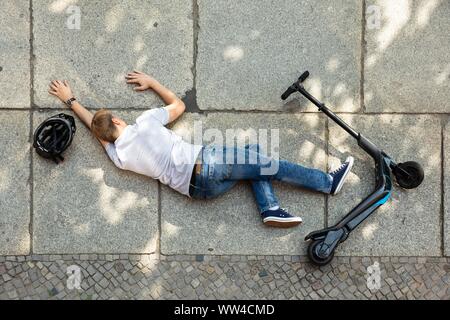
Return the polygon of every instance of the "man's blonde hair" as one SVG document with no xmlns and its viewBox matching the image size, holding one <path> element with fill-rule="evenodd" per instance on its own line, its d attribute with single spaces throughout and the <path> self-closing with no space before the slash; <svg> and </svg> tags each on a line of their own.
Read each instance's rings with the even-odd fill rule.
<svg viewBox="0 0 450 320">
<path fill-rule="evenodd" d="M 91 130 L 94 135 L 99 139 L 112 143 L 114 143 L 117 138 L 117 129 L 113 121 L 113 115 L 109 110 L 105 109 L 101 109 L 96 112 L 92 120 L 91 126 Z"/>
</svg>

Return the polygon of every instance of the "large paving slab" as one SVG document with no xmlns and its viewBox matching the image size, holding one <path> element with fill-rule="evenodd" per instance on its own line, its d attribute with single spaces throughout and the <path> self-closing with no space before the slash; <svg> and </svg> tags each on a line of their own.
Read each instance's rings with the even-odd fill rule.
<svg viewBox="0 0 450 320">
<path fill-rule="evenodd" d="M 391 200 L 381 207 L 349 236 L 348 240 L 340 246 L 338 253 L 342 255 L 368 256 L 435 256 L 441 254 L 441 223 L 440 219 L 441 201 L 441 121 L 431 116 L 370 115 L 358 116 L 347 115 L 342 118 L 375 143 L 398 162 L 413 160 L 422 164 L 425 172 L 425 180 L 417 189 L 405 190 L 395 184 Z M 374 190 L 374 164 L 370 157 L 356 145 L 356 141 L 337 125 L 333 124 L 330 127 L 330 165 L 337 165 L 340 159 L 344 159 L 348 155 L 355 156 L 355 166 L 340 194 L 329 199 L 329 225 L 334 224 L 358 203 L 364 197 Z"/>
<path fill-rule="evenodd" d="M 65 154 L 66 161 L 59 165 L 35 155 L 33 163 L 34 181 L 33 248 L 35 253 L 149 253 L 155 251 L 158 234 L 158 190 L 157 183 L 149 178 L 118 169 L 109 159 L 101 146 L 81 123 L 77 120 L 77 131 L 72 144 Z M 34 128 L 47 117 L 56 113 L 34 113 Z M 117 114 L 127 121 L 133 121 L 138 114 L 134 112 L 122 113 Z"/>
<path fill-rule="evenodd" d="M 444 133 L 444 167 L 443 165 L 444 171 L 444 189 L 443 191 L 445 196 L 444 211 L 444 251 L 446 256 L 450 256 L 450 123 L 447 123 Z"/>
<path fill-rule="evenodd" d="M 30 27 L 29 0 L 23 0 L 11 1 L 5 0 L 0 0 L 0 63 L 0 108 L 30 108 Z"/>
<path fill-rule="evenodd" d="M 66 25 L 67 21 L 72 22 L 71 18 L 73 14 L 65 12 L 73 2 L 67 1 L 40 0 L 34 2 L 34 51 L 36 56 L 35 67 L 35 103 L 42 107 L 58 106 L 54 99 L 48 96 L 47 90 L 49 81 L 56 78 L 69 80 L 72 84 L 76 95 L 90 107 L 145 108 L 160 101 L 153 93 L 135 93 L 130 85 L 126 85 L 124 77 L 127 72 L 137 69 L 151 74 L 179 95 L 183 94 L 192 88 L 193 40 L 192 1 L 174 1 L 122 1 L 80 0 L 75 3 L 81 13 L 80 30 L 69 29 Z"/>
<path fill-rule="evenodd" d="M 265 227 L 261 221 L 250 186 L 246 183 L 241 183 L 227 193 L 213 200 L 193 200 L 179 194 L 166 187 L 162 187 L 161 202 L 161 219 L 162 223 L 161 248 L 163 254 L 276 254 L 303 254 L 305 249 L 303 238 L 311 230 L 324 226 L 324 195 L 311 192 L 285 185 L 275 184 L 275 191 L 279 198 L 282 206 L 294 214 L 302 217 L 305 223 L 300 227 L 284 230 Z M 239 146 L 253 130 L 266 129 L 279 129 L 279 149 L 280 157 L 318 168 L 324 169 L 326 160 L 324 136 L 324 120 L 317 115 L 312 114 L 306 115 L 242 114 L 216 113 L 203 116 L 188 114 L 174 126 L 174 130 L 187 139 L 192 134 L 194 125 L 203 127 L 205 138 L 204 143 L 226 143 L 211 138 L 214 132 L 206 129 L 219 129 L 225 138 L 227 131 L 230 136 L 236 134 Z M 270 156 L 271 145 L 270 141 L 265 149 Z M 226 145 L 233 144 L 233 139 L 227 139 Z M 269 141 L 274 135 L 268 130 Z M 262 134 L 260 143 L 267 140 Z M 240 133 L 235 129 L 243 129 Z"/>
<path fill-rule="evenodd" d="M 30 237 L 29 232 L 30 214 L 30 145 L 28 140 L 29 136 L 30 125 L 29 112 L 21 111 L 1 111 L 0 114 L 0 135 L 2 138 L 0 145 L 0 160 L 2 164 L 0 168 L 0 254 L 7 255 L 21 255 L 28 254 L 30 249 Z"/>
<path fill-rule="evenodd" d="M 306 0 L 299 1 L 249 0 L 215 1 L 199 0 L 199 26 L 197 73 L 197 84 L 198 102 L 200 109 L 281 110 L 286 108 L 280 96 L 299 76 L 301 71 L 310 70 L 311 76 L 307 84 L 315 95 L 342 111 L 354 111 L 360 108 L 360 58 L 362 3 L 357 0 L 320 1 Z M 301 107 L 307 106 L 305 101 L 301 100 Z M 294 101 L 290 106 L 299 106 Z M 313 110 L 311 105 L 307 110 Z"/>
<path fill-rule="evenodd" d="M 379 28 L 368 26 L 366 34 L 367 46 L 367 52 L 365 60 L 365 101 L 366 109 L 371 112 L 417 112 L 421 113 L 450 112 L 450 43 L 448 34 L 450 29 L 450 1 L 425 0 L 419 1 L 398 1 L 368 0 L 367 7 L 376 5 L 381 15 L 381 23 Z M 373 6 L 369 11 L 368 20 L 373 24 Z"/>
</svg>

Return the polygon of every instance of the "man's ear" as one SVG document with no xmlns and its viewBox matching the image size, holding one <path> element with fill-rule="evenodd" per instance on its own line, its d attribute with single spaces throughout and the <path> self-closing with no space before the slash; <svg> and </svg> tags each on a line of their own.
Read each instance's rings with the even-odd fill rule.
<svg viewBox="0 0 450 320">
<path fill-rule="evenodd" d="M 113 116 L 112 121 L 115 125 L 120 125 L 121 123 L 120 119 L 114 117 Z"/>
</svg>

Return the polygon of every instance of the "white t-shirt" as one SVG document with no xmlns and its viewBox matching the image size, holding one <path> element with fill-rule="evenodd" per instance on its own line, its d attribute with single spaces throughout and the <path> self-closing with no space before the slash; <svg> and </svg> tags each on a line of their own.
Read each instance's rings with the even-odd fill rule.
<svg viewBox="0 0 450 320">
<path fill-rule="evenodd" d="M 165 127 L 169 119 L 169 111 L 165 108 L 159 108 L 146 111 L 138 117 L 135 124 L 127 126 L 122 133 L 117 139 L 114 144 L 110 143 L 106 146 L 106 152 L 117 167 L 139 173 L 157 179 L 162 183 L 169 186 L 179 192 L 189 196 L 189 185 L 194 165 L 198 155 L 202 148 L 200 145 L 194 145 L 183 141 L 181 137 Z"/>
</svg>

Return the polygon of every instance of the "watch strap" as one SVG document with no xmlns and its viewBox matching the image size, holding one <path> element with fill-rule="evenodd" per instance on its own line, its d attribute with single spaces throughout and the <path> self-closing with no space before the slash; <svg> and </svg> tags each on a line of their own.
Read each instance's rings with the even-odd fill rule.
<svg viewBox="0 0 450 320">
<path fill-rule="evenodd" d="M 74 97 L 70 98 L 70 99 L 66 101 L 66 105 L 70 107 L 72 106 L 73 101 L 76 101 L 76 99 L 77 98 Z"/>
</svg>

